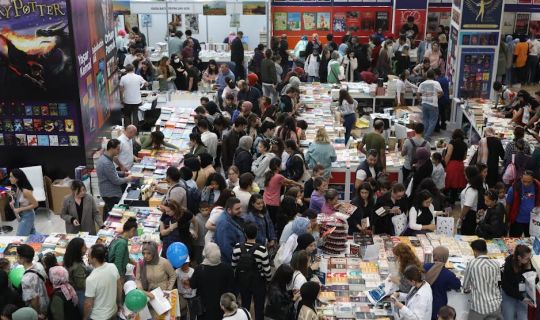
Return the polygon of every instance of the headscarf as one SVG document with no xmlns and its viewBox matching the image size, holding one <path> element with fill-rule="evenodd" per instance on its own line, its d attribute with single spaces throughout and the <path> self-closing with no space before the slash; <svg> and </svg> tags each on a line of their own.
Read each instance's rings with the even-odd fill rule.
<svg viewBox="0 0 540 320">
<path fill-rule="evenodd" d="M 206 245 L 203 250 L 203 255 L 204 259 L 202 263 L 202 264 L 210 266 L 216 266 L 220 264 L 221 262 L 221 254 L 220 249 L 217 244 L 211 242 L 207 244 Z"/>
<path fill-rule="evenodd" d="M 432 267 L 426 272 L 425 277 L 425 281 L 431 285 L 435 282 L 446 263 L 449 257 L 449 251 L 446 247 L 442 246 L 437 246 L 433 251 L 433 259 L 434 263 Z"/>
<path fill-rule="evenodd" d="M 147 277 L 147 265 L 157 265 L 159 262 L 160 258 L 158 252 L 158 247 L 156 243 L 152 241 L 144 244 L 142 248 L 142 252 L 147 251 L 149 251 L 152 256 L 152 258 L 149 262 L 143 259 L 142 263 L 141 264 L 140 277 L 142 286 L 144 290 L 148 290 L 149 288 L 149 283 Z"/>
<path fill-rule="evenodd" d="M 239 148 L 249 151 L 250 151 L 253 144 L 253 139 L 248 135 L 241 137 L 239 141 Z"/>
<path fill-rule="evenodd" d="M 56 266 L 49 269 L 49 277 L 51 282 L 54 289 L 60 288 L 65 297 L 67 301 L 71 300 L 76 306 L 78 303 L 78 297 L 73 287 L 69 282 L 69 273 L 64 267 L 60 266 Z"/>
<path fill-rule="evenodd" d="M 508 45 L 512 44 L 513 40 L 512 36 L 511 35 L 507 35 L 505 39 L 506 44 L 510 44 Z"/>
<path fill-rule="evenodd" d="M 316 313 L 315 307 L 315 303 L 318 297 L 320 290 L 320 286 L 318 282 L 308 281 L 302 285 L 300 289 L 301 299 L 299 303 L 297 308 L 298 312 L 297 319 L 300 312 L 301 307 L 305 305 L 310 308 Z"/>
<path fill-rule="evenodd" d="M 304 233 L 300 235 L 299 235 L 297 239 L 297 246 L 294 251 L 295 252 L 302 250 L 304 250 L 311 244 L 315 242 L 315 239 L 312 234 L 308 233 Z"/>
<path fill-rule="evenodd" d="M 305 217 L 297 217 L 293 220 L 292 231 L 293 233 L 299 236 L 305 233 L 307 228 L 310 223 L 309 219 Z"/>
<path fill-rule="evenodd" d="M 416 160 L 417 158 L 416 167 L 418 168 L 423 166 L 430 158 L 430 154 L 429 150 L 426 149 L 428 148 L 420 147 L 416 149 Z"/>
<path fill-rule="evenodd" d="M 291 76 L 289 80 L 289 85 L 290 87 L 294 87 L 299 88 L 299 87 L 301 83 L 300 79 L 296 76 Z"/>
<path fill-rule="evenodd" d="M 36 311 L 32 308 L 28 307 L 24 307 L 20 309 L 19 309 L 12 314 L 12 319 L 15 320 L 38 320 L 38 315 Z"/>
</svg>

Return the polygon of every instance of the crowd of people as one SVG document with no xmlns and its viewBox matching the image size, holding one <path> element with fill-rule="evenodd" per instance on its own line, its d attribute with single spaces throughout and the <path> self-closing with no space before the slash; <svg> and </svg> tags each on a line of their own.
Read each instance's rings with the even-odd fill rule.
<svg viewBox="0 0 540 320">
<path fill-rule="evenodd" d="M 521 108 L 534 115 L 515 127 L 513 140 L 503 148 L 500 137 L 488 128 L 480 142 L 475 160 L 464 166 L 468 147 L 463 130 L 456 129 L 440 154 L 428 137 L 435 129 L 432 119 L 445 119 L 435 112 L 438 101 L 448 95 L 434 79 L 444 68 L 447 34 L 442 27 L 435 42 L 429 36 L 416 47 L 414 21 L 408 21 L 396 42 L 377 33 L 363 46 L 355 36 L 347 36 L 339 47 L 330 35 L 325 46 L 316 35 L 293 57 L 305 67 L 290 67 L 287 40 L 282 37 L 268 49 L 259 46 L 247 73 L 240 58 L 234 58 L 235 65 L 210 63 L 200 80 L 215 84 L 218 91 L 215 102 L 204 96 L 195 110 L 193 131 L 189 136 L 190 149 L 181 167 L 168 167 L 165 179 L 154 188 L 162 194 L 160 232 L 162 246 L 149 241 L 142 248 L 143 260 L 131 261 L 127 244 L 137 233 L 137 222 L 131 218 L 123 225 L 123 233 L 107 247 L 100 243 L 87 248 L 81 238 L 70 240 L 61 266 L 47 254 L 36 262 L 34 249 L 26 244 L 17 248 L 17 260 L 26 270 L 18 293 L 6 281 L 10 266 L 5 261 L 0 272 L 0 305 L 3 319 L 35 319 L 39 316 L 57 319 L 114 319 L 123 304 L 122 284 L 132 279 L 149 299 L 153 299 L 152 289 L 179 289 L 183 316 L 190 319 L 249 319 L 252 300 L 255 319 L 318 319 L 316 312 L 321 285 L 316 275 L 321 254 L 344 254 L 348 237 L 356 233 L 399 235 L 416 235 L 435 231 L 437 216 L 447 215 L 453 209 L 459 211 L 458 233 L 486 238 L 529 236 L 531 212 L 540 204 L 540 144 L 531 145 L 523 138 L 527 132 L 540 141 L 534 129 L 538 119 L 532 97 L 516 94 L 496 82 L 505 110 L 518 119 Z M 356 208 L 349 216 L 340 211 L 339 193 L 328 185 L 336 152 L 325 128 L 317 128 L 316 137 L 305 151 L 299 146 L 309 125 L 300 116 L 299 86 L 303 80 L 331 82 L 366 80 L 367 71 L 383 77 L 393 74 L 405 74 L 402 80 L 418 76 L 424 109 L 430 121 L 414 124 L 414 137 L 401 141 L 403 183 L 392 182 L 386 169 L 384 122 L 378 119 L 358 143 L 358 150 L 366 156 L 356 170 L 353 204 Z M 455 319 L 455 310 L 447 305 L 447 291 L 461 289 L 472 292 L 469 319 L 523 319 L 531 302 L 524 292 L 525 274 L 533 269 L 530 248 L 519 244 L 507 259 L 502 274 L 496 262 L 488 258 L 486 242 L 481 239 L 470 243 L 475 256 L 465 271 L 463 283 L 445 266 L 449 253 L 447 247 L 434 248 L 433 263 L 422 264 L 410 247 L 401 243 L 392 248 L 400 271 L 390 277 L 400 290 L 391 296 L 398 319 Z M 119 139 L 110 139 L 96 165 L 100 193 L 105 205 L 103 217 L 97 212 L 97 206 L 80 181 L 73 181 L 72 194 L 65 198 L 61 214 L 68 232 L 97 232 L 133 177 L 129 171 L 137 159 L 137 149 L 177 149 L 164 141 L 163 132 L 138 133 L 137 120 L 131 117 L 138 92 L 131 88 L 129 79 L 120 81 L 126 117 L 130 119 Z M 185 42 L 178 31 L 169 39 L 169 46 L 177 52 L 161 61 L 157 71 L 160 88 L 195 89 L 189 69 L 198 64 L 199 43 L 187 30 Z M 35 234 L 34 210 L 37 206 L 28 177 L 16 168 L 10 172 L 10 181 L 16 188 L 11 206 L 19 221 L 17 236 Z M 124 61 L 127 77 L 132 77 L 139 88 L 151 82 L 152 67 L 144 58 L 145 38 L 135 30 Z M 357 102 L 342 88 L 338 104 L 348 141 L 356 119 Z M 189 260 L 175 270 L 166 257 L 167 247 L 176 242 L 183 242 L 189 250 Z M 242 34 L 228 36 L 234 57 Z M 393 223 L 396 216 L 405 216 L 405 227 Z M 416 49 L 416 61 L 410 55 Z M 142 79 L 132 76 L 135 70 Z"/>
</svg>

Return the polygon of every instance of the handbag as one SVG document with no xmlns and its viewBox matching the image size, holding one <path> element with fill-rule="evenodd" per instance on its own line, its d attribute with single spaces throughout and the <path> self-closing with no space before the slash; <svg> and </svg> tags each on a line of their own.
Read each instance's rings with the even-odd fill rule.
<svg viewBox="0 0 540 320">
<path fill-rule="evenodd" d="M 189 309 L 190 317 L 196 316 L 197 317 L 203 315 L 205 311 L 204 305 L 200 296 L 196 294 L 196 296 L 190 299 L 189 302 Z"/>
<path fill-rule="evenodd" d="M 294 155 L 297 156 L 302 160 L 303 164 L 303 173 L 298 182 L 302 184 L 305 184 L 311 177 L 311 176 L 308 169 L 307 168 L 304 160 L 301 155 L 297 154 Z"/>
<path fill-rule="evenodd" d="M 407 216 L 403 213 L 402 213 L 392 217 L 391 220 L 394 227 L 394 230 L 395 236 L 400 236 L 407 228 Z"/>
<path fill-rule="evenodd" d="M 502 179 L 505 184 L 510 185 L 513 183 L 516 177 L 516 167 L 514 163 L 515 159 L 515 154 L 513 154 L 512 157 L 512 162 L 508 165 L 503 174 Z"/>
</svg>

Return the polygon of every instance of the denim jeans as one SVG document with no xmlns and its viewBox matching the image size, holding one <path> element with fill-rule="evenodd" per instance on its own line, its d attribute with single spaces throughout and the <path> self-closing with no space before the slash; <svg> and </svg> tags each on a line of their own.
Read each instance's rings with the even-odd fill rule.
<svg viewBox="0 0 540 320">
<path fill-rule="evenodd" d="M 315 82 L 319 82 L 320 80 L 320 78 L 318 77 L 312 76 L 308 76 L 307 81 L 308 82 L 310 83 Z"/>
<path fill-rule="evenodd" d="M 356 115 L 351 113 L 344 116 L 345 137 L 345 145 L 346 145 L 351 135 L 352 128 L 354 125 L 356 121 Z"/>
<path fill-rule="evenodd" d="M 424 137 L 427 139 L 431 138 L 431 136 L 434 130 L 438 120 L 439 113 L 438 108 L 428 104 L 422 104 L 422 118 L 425 128 L 424 133 Z"/>
<path fill-rule="evenodd" d="M 516 320 L 527 319 L 527 305 L 521 301 L 517 299 L 513 298 L 509 296 L 502 290 L 502 311 L 504 320 Z"/>
<path fill-rule="evenodd" d="M 271 103 L 275 105 L 278 101 L 278 95 L 275 86 L 272 84 L 266 83 L 262 83 L 262 90 L 263 96 L 269 97 L 271 99 Z"/>
<path fill-rule="evenodd" d="M 36 234 L 36 231 L 34 226 L 35 214 L 34 210 L 29 210 L 20 213 L 21 219 L 19 222 L 16 234 L 18 236 L 27 236 L 31 234 Z"/>
</svg>

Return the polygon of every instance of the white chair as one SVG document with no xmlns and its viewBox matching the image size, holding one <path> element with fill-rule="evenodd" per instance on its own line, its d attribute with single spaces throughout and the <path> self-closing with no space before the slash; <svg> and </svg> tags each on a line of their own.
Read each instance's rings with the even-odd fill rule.
<svg viewBox="0 0 540 320">
<path fill-rule="evenodd" d="M 42 166 L 34 166 L 30 167 L 19 168 L 25 173 L 33 189 L 33 195 L 37 202 L 45 202 L 47 211 L 50 213 L 48 209 L 49 207 L 48 199 L 46 193 L 44 180 Z"/>
</svg>

